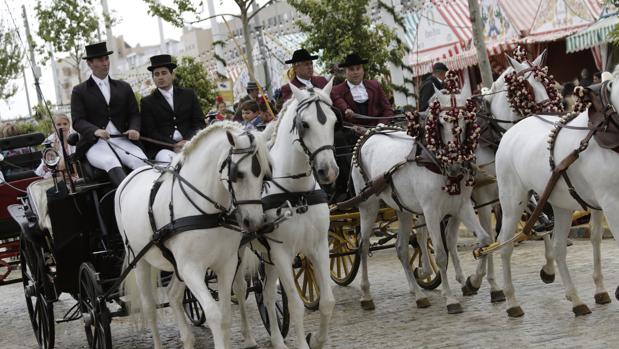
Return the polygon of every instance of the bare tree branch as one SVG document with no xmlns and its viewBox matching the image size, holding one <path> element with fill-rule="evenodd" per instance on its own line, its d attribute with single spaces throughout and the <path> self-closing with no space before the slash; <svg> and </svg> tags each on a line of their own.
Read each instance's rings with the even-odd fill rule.
<svg viewBox="0 0 619 349">
<path fill-rule="evenodd" d="M 198 23 L 218 17 L 229 16 L 233 17 L 240 18 L 240 15 L 225 13 L 227 14 L 218 14 L 199 19 L 194 21 L 186 22 L 184 23 L 189 24 L 193 24 Z"/>
<path fill-rule="evenodd" d="M 249 17 L 248 15 L 248 20 L 250 20 L 262 10 L 262 9 L 271 4 L 275 1 L 273 0 L 269 0 L 268 2 L 264 4 L 250 15 Z M 257 0 L 253 0 L 255 1 Z"/>
</svg>

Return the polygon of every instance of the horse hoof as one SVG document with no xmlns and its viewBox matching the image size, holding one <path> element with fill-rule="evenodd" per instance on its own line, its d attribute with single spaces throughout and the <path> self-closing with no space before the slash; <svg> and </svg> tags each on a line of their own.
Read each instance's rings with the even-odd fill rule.
<svg viewBox="0 0 619 349">
<path fill-rule="evenodd" d="M 547 284 L 553 283 L 555 279 L 555 274 L 549 274 L 545 272 L 543 268 L 540 271 L 540 277 L 543 282 Z"/>
<path fill-rule="evenodd" d="M 504 292 L 501 290 L 497 290 L 499 291 L 491 291 L 491 303 L 495 303 L 504 302 L 506 298 L 505 297 Z"/>
<path fill-rule="evenodd" d="M 586 315 L 591 314 L 591 312 L 587 305 L 585 304 L 581 304 L 573 308 L 573 311 L 576 317 Z"/>
<path fill-rule="evenodd" d="M 507 309 L 508 316 L 511 317 L 521 317 L 525 314 L 520 306 L 515 306 L 517 307 L 514 307 Z"/>
<path fill-rule="evenodd" d="M 595 294 L 595 296 L 594 296 L 596 304 L 606 304 L 611 303 L 611 300 L 609 296 L 608 292 L 602 292 L 604 293 Z"/>
<path fill-rule="evenodd" d="M 418 308 L 425 308 L 430 307 L 431 304 L 428 298 L 424 298 L 416 300 L 416 304 Z"/>
<path fill-rule="evenodd" d="M 478 290 L 479 290 L 479 287 L 474 287 L 471 282 L 470 280 L 470 276 L 466 279 L 465 286 L 462 287 L 462 290 L 463 296 L 469 296 L 476 295 Z"/>
<path fill-rule="evenodd" d="M 449 314 L 458 314 L 464 312 L 460 303 L 455 303 L 453 304 L 447 304 L 448 315 Z"/>
<path fill-rule="evenodd" d="M 375 305 L 373 301 L 374 300 L 363 300 L 362 299 L 361 304 L 362 309 L 367 310 L 375 310 Z"/>
</svg>

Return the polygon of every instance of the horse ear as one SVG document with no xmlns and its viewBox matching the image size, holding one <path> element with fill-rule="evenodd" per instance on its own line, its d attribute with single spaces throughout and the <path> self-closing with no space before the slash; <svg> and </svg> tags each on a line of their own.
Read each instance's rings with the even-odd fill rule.
<svg viewBox="0 0 619 349">
<path fill-rule="evenodd" d="M 303 99 L 303 95 L 300 89 L 298 88 L 294 85 L 290 83 L 289 82 L 289 87 L 290 87 L 293 94 L 298 101 L 300 101 Z"/>
<path fill-rule="evenodd" d="M 333 79 L 332 77 L 325 87 L 321 90 L 328 95 L 330 95 L 333 85 Z"/>
<path fill-rule="evenodd" d="M 226 131 L 226 135 L 229 143 L 230 143 L 230 145 L 234 147 L 235 145 L 235 141 L 234 137 L 230 131 Z"/>
<path fill-rule="evenodd" d="M 545 50 L 533 61 L 533 65 L 536 66 L 543 66 L 544 64 L 547 52 L 547 49 L 543 49 Z"/>
<path fill-rule="evenodd" d="M 523 70 L 523 68 L 521 64 L 516 60 L 510 56 L 506 54 L 506 57 L 509 64 L 518 72 L 522 70 Z"/>
</svg>

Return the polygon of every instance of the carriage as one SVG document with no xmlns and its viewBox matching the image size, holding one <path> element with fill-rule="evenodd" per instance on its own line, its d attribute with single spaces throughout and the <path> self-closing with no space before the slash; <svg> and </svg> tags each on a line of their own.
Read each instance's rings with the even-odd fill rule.
<svg viewBox="0 0 619 349">
<path fill-rule="evenodd" d="M 112 348 L 110 325 L 112 318 L 129 315 L 129 302 L 122 293 L 120 285 L 130 268 L 123 266 L 125 244 L 118 230 L 114 210 L 114 196 L 116 189 L 109 182 L 105 173 L 93 168 L 87 163 L 71 159 L 72 168 L 79 176 L 78 180 L 69 179 L 64 172 L 55 170 L 62 156 L 55 150 L 48 148 L 29 156 L 36 158 L 37 165 L 43 157 L 45 164 L 59 176 L 44 180 L 30 174 L 22 185 L 26 190 L 24 195 L 18 197 L 18 202 L 8 206 L 7 210 L 17 229 L 9 236 L 15 240 L 9 243 L 20 246 L 11 253 L 18 254 L 27 309 L 38 344 L 42 348 L 53 348 L 55 340 L 55 323 L 82 320 L 89 348 Z M 190 291 L 185 289 L 183 304 L 186 316 L 196 326 L 202 325 L 206 319 L 201 306 Z M 264 281 L 264 272 L 262 271 L 248 280 L 247 297 L 250 292 L 254 292 L 262 320 L 268 327 L 269 321 L 262 298 L 262 285 Z M 280 291 L 278 302 L 277 322 L 282 333 L 288 333 L 289 318 L 286 295 Z M 62 293 L 68 294 L 77 301 L 58 321 L 54 316 L 54 305 Z M 215 274 L 208 271 L 204 278 L 208 288 L 214 298 L 218 297 Z M 42 143 L 43 135 L 29 137 L 31 145 Z M 166 285 L 171 276 L 161 274 L 162 287 Z M 168 306 L 167 301 L 156 305 L 160 308 Z"/>
</svg>

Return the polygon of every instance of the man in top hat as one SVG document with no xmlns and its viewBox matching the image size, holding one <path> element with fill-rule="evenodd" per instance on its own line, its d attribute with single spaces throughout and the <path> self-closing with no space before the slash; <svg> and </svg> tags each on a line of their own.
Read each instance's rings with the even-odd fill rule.
<svg viewBox="0 0 619 349">
<path fill-rule="evenodd" d="M 381 117 L 388 117 L 394 114 L 392 107 L 387 98 L 379 82 L 375 80 L 364 80 L 364 70 L 363 65 L 369 61 L 362 58 L 356 53 L 352 53 L 347 56 L 345 60 L 339 66 L 345 68 L 346 81 L 334 86 L 331 92 L 331 98 L 334 106 L 340 110 L 346 120 L 358 124 L 368 126 L 373 126 L 377 124 L 381 121 Z M 361 119 L 355 119 L 353 114 L 359 114 L 376 118 L 375 120 Z"/>
<path fill-rule="evenodd" d="M 78 158 L 84 155 L 92 166 L 107 171 L 112 183 L 118 185 L 126 177 L 122 164 L 132 169 L 145 165 L 143 161 L 146 157 L 141 148 L 134 142 L 139 140 L 141 123 L 138 105 L 133 92 L 129 84 L 123 81 L 112 79 L 108 76 L 110 67 L 108 56 L 114 52 L 107 50 L 106 43 L 103 42 L 86 46 L 86 56 L 83 56 L 92 72 L 90 78 L 74 87 L 71 96 L 71 111 L 73 119 L 73 127 L 81 135 L 75 152 Z M 122 135 L 126 137 L 110 137 Z"/>
<path fill-rule="evenodd" d="M 321 76 L 314 76 L 313 64 L 313 60 L 315 60 L 319 57 L 315 55 L 310 55 L 308 51 L 304 49 L 301 49 L 294 51 L 292 58 L 284 63 L 292 65 L 292 71 L 289 76 L 290 80 L 290 84 L 294 84 L 297 88 L 304 89 L 310 87 L 324 88 L 328 83 L 327 79 Z M 282 102 L 288 100 L 292 95 L 291 89 L 288 83 L 281 87 L 281 98 Z"/>
<path fill-rule="evenodd" d="M 200 106 L 197 96 L 194 91 L 190 89 L 173 86 L 175 75 L 174 70 L 177 66 L 172 60 L 171 55 L 163 54 L 150 57 L 151 64 L 147 69 L 151 72 L 153 80 L 157 88 L 152 93 L 141 100 L 141 112 L 143 128 L 143 136 L 174 145 L 173 148 L 151 143 L 145 144 L 149 157 L 161 162 L 170 162 L 175 154 L 182 148 L 184 144 L 200 130 L 205 127 L 204 114 Z"/>
<path fill-rule="evenodd" d="M 419 111 L 424 111 L 428 108 L 430 99 L 434 95 L 435 91 L 434 87 L 440 91 L 443 87 L 442 83 L 444 80 L 448 69 L 446 65 L 440 62 L 438 62 L 433 65 L 433 70 L 431 75 L 423 81 L 420 91 L 419 106 Z"/>
</svg>

